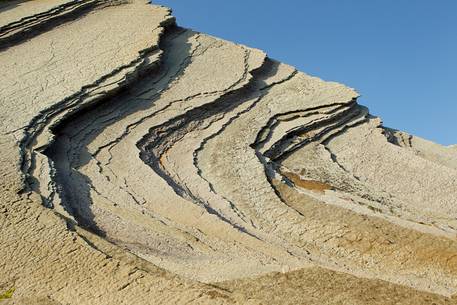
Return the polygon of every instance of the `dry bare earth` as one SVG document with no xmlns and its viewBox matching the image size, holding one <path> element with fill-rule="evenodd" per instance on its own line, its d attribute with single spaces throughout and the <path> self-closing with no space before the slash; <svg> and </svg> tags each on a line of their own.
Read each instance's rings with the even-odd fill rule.
<svg viewBox="0 0 457 305">
<path fill-rule="evenodd" d="M 457 204 L 457 158 L 456 151 L 386 127 L 356 102 L 357 92 L 342 85 L 323 81 L 268 58 L 264 52 L 177 27 L 168 9 L 139 1 L 13 1 L 0 7 L 0 60 L 3 74 L 0 84 L 1 128 L 0 286 L 5 290 L 14 287 L 13 297 L 2 302 L 17 304 L 454 304 L 457 287 Z"/>
</svg>

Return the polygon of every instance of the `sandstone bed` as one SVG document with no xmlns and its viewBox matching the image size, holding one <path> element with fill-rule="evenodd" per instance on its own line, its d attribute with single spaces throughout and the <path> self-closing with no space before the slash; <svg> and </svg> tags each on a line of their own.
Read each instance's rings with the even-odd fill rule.
<svg viewBox="0 0 457 305">
<path fill-rule="evenodd" d="M 169 9 L 142 1 L 45 1 L 0 1 L 0 60 L 2 72 L 0 86 L 0 167 L 0 295 L 10 289 L 12 296 L 0 301 L 6 304 L 412 304 L 456 304 L 457 284 L 457 155 L 455 147 L 445 147 L 385 126 L 357 101 L 358 94 L 354 89 L 308 75 L 268 57 L 264 52 L 179 27 Z"/>
</svg>

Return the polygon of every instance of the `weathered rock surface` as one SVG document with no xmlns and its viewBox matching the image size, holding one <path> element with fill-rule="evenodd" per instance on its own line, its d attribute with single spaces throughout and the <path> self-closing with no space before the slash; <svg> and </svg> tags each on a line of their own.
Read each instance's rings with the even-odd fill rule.
<svg viewBox="0 0 457 305">
<path fill-rule="evenodd" d="M 444 147 L 387 127 L 356 102 L 358 95 L 352 88 L 314 78 L 267 57 L 264 52 L 178 27 L 168 9 L 141 1 L 8 1 L 0 5 L 0 61 L 3 73 L 0 85 L 1 124 L 0 289 L 15 288 L 13 297 L 4 302 L 14 304 L 456 304 L 457 282 L 457 155 L 455 147 Z"/>
</svg>

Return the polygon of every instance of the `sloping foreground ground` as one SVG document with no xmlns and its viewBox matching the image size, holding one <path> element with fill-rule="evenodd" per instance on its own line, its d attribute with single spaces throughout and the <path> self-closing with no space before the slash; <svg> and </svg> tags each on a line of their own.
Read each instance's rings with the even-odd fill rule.
<svg viewBox="0 0 457 305">
<path fill-rule="evenodd" d="M 455 148 L 441 146 L 386 127 L 356 102 L 357 92 L 342 85 L 323 81 L 268 58 L 263 52 L 178 27 L 168 9 L 138 1 L 93 1 L 5 1 L 0 5 L 0 60 L 2 71 L 0 86 L 1 207 L 0 212 L 0 302 L 15 304 L 456 304 L 457 280 L 457 156 Z"/>
</svg>

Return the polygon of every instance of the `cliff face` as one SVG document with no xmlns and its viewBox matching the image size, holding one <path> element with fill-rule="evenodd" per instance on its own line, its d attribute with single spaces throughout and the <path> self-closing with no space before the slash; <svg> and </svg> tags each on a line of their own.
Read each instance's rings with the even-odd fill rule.
<svg viewBox="0 0 457 305">
<path fill-rule="evenodd" d="M 15 289 L 9 302 L 17 304 L 456 304 L 452 297 L 457 291 L 457 156 L 455 148 L 444 147 L 387 127 L 356 102 L 358 93 L 344 85 L 323 81 L 269 58 L 262 51 L 235 44 L 177 26 L 168 9 L 141 1 L 93 1 L 6 1 L 0 5 L 0 60 L 2 71 L 0 86 L 1 128 L 0 289 Z"/>
</svg>

